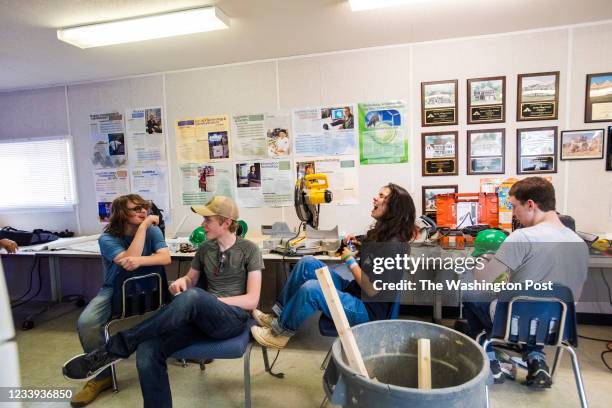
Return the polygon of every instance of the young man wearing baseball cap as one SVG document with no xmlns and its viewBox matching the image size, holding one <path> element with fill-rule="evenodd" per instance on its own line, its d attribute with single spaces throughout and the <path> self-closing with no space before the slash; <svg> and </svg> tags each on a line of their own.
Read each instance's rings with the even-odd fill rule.
<svg viewBox="0 0 612 408">
<path fill-rule="evenodd" d="M 231 198 L 216 196 L 205 205 L 191 207 L 193 211 L 203 216 L 202 226 L 208 239 L 199 248 L 186 275 L 173 282 L 169 287 L 170 292 L 176 296 L 172 302 L 151 318 L 129 329 L 118 333 L 110 338 L 106 345 L 90 353 L 79 355 L 68 361 L 63 368 L 64 376 L 70 379 L 83 381 L 93 377 L 110 365 L 128 356 L 137 350 L 137 366 L 145 407 L 172 407 L 172 399 L 165 360 L 175 352 L 203 338 L 226 339 L 236 336 L 244 331 L 251 310 L 255 309 L 259 301 L 261 282 L 261 271 L 264 266 L 260 250 L 255 244 L 236 235 L 238 208 Z"/>
</svg>

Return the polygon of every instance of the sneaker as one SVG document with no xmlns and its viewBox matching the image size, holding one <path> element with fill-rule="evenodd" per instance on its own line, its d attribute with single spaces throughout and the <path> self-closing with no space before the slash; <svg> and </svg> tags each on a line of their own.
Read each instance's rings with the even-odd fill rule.
<svg viewBox="0 0 612 408">
<path fill-rule="evenodd" d="M 93 401 L 102 391 L 112 388 L 112 380 L 110 376 L 100 380 L 92 380 L 88 381 L 82 390 L 72 397 L 70 403 L 72 407 L 83 407 L 87 405 Z"/>
<path fill-rule="evenodd" d="M 281 349 L 285 347 L 291 336 L 275 335 L 270 328 L 255 326 L 251 326 L 251 332 L 253 336 L 258 343 L 263 346 L 272 348 Z"/>
<path fill-rule="evenodd" d="M 530 386 L 536 388 L 550 388 L 552 384 L 552 379 L 549 373 L 549 369 L 545 361 L 540 359 L 534 359 L 528 361 L 528 373 L 526 378 L 525 385 Z"/>
<path fill-rule="evenodd" d="M 275 319 L 274 315 L 264 313 L 257 309 L 253 310 L 252 315 L 255 320 L 259 326 L 269 328 L 273 327 L 272 326 L 272 321 Z"/>
<path fill-rule="evenodd" d="M 494 384 L 500 384 L 504 383 L 505 379 L 504 374 L 501 368 L 500 364 L 498 360 L 490 360 L 490 369 L 494 382 Z"/>
<path fill-rule="evenodd" d="M 62 369 L 64 377 L 70 380 L 81 381 L 87 381 L 92 379 L 102 372 L 103 370 L 122 359 L 122 358 L 108 352 L 103 347 L 88 353 L 79 355 L 74 357 L 65 363 Z"/>
</svg>

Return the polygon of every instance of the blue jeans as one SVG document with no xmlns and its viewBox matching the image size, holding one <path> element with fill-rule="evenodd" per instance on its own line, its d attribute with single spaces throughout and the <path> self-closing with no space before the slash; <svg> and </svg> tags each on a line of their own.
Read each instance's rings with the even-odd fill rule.
<svg viewBox="0 0 612 408">
<path fill-rule="evenodd" d="M 280 317 L 273 322 L 273 329 L 276 334 L 293 335 L 301 325 L 305 321 L 316 312 L 320 310 L 323 314 L 331 319 L 331 314 L 325 301 L 323 293 L 316 276 L 315 270 L 326 265 L 312 256 L 305 256 L 297 263 L 284 286 L 278 299 L 272 310 Z M 350 325 L 355 325 L 369 321 L 369 316 L 366 308 L 361 299 L 342 291 L 349 285 L 350 281 L 344 279 L 330 269 L 331 276 Z"/>
<path fill-rule="evenodd" d="M 104 333 L 104 327 L 111 317 L 111 304 L 113 291 L 113 287 L 103 286 L 95 297 L 89 303 L 85 308 L 79 317 L 77 323 L 77 329 L 80 341 L 83 348 L 84 352 L 88 353 L 96 349 L 101 347 L 105 344 Z M 96 377 L 97 381 L 110 376 L 110 369 L 104 371 Z"/>
<path fill-rule="evenodd" d="M 493 324 L 491 320 L 489 311 L 491 302 L 463 302 L 464 314 L 469 326 L 470 336 L 475 339 L 484 330 L 489 336 L 492 332 Z M 544 346 L 527 345 L 522 345 L 523 357 L 523 361 L 536 360 L 545 360 Z M 485 350 L 490 360 L 496 360 L 495 354 L 491 345 Z"/>
<path fill-rule="evenodd" d="M 105 350 L 121 357 L 125 358 L 137 350 L 137 366 L 145 407 L 172 407 L 172 400 L 170 386 L 167 372 L 166 359 L 175 352 L 201 339 L 210 338 L 223 340 L 237 336 L 245 330 L 249 315 L 246 311 L 238 307 L 225 304 L 209 293 L 199 288 L 192 288 L 179 295 L 168 305 L 163 308 L 154 316 L 129 329 L 118 333 L 110 338 Z"/>
</svg>

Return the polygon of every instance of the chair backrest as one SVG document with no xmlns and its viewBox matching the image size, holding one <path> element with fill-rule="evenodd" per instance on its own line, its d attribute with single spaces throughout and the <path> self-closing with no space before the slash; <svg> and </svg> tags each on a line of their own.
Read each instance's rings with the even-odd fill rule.
<svg viewBox="0 0 612 408">
<path fill-rule="evenodd" d="M 493 321 L 492 337 L 500 338 L 512 343 L 542 345 L 559 345 L 563 340 L 577 348 L 577 338 L 576 315 L 573 296 L 571 291 L 568 287 L 558 284 L 553 284 L 552 290 L 539 290 L 503 291 L 498 300 Z"/>
<path fill-rule="evenodd" d="M 111 315 L 111 319 L 121 319 L 136 315 L 141 315 L 158 309 L 171 300 L 171 297 L 168 291 L 168 285 L 164 267 L 158 265 L 141 267 L 134 271 L 129 271 L 123 270 L 117 274 L 113 287 L 113 291 Z"/>
</svg>

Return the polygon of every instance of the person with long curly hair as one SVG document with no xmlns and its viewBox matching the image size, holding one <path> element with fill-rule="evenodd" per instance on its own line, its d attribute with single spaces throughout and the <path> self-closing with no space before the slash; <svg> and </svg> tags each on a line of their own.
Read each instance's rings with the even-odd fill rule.
<svg viewBox="0 0 612 408">
<path fill-rule="evenodd" d="M 375 289 L 373 282 L 375 277 L 372 273 L 372 260 L 378 257 L 384 258 L 407 255 L 410 251 L 409 242 L 415 234 L 415 207 L 412 197 L 405 189 L 395 184 L 390 183 L 381 188 L 373 200 L 371 215 L 375 222 L 363 237 L 346 236 L 343 240 L 346 245 L 342 250 L 342 259 L 354 277 L 350 282 L 333 271 L 329 271 L 350 325 L 355 325 L 371 321 L 389 318 L 395 297 Z M 256 341 L 264 346 L 280 349 L 285 347 L 287 343 L 304 321 L 318 311 L 331 318 L 331 314 L 324 298 L 322 290 L 314 272 L 326 264 L 309 255 L 301 259 L 294 268 L 273 308 L 273 314 L 267 314 L 257 310 L 253 310 L 253 317 L 260 326 L 253 326 L 251 330 Z M 396 270 L 395 278 L 401 275 L 402 270 Z M 360 252 L 360 261 L 356 261 L 356 254 Z"/>
<path fill-rule="evenodd" d="M 96 297 L 92 299 L 82 312 L 77 323 L 77 329 L 82 347 L 87 354 L 105 344 L 103 329 L 111 316 L 113 288 L 114 280 L 121 270 L 133 271 L 142 266 L 161 265 L 167 265 L 171 263 L 170 253 L 161 230 L 157 226 L 159 222 L 158 216 L 148 214 L 150 203 L 137 194 L 128 194 L 116 198 L 112 204 L 109 222 L 98 240 L 103 264 L 104 274 L 103 284 Z M 112 387 L 112 382 L 109 368 L 101 373 L 95 378 L 87 382 L 83 389 L 72 398 L 71 405 L 76 406 L 84 406 L 90 403 L 103 391 Z"/>
</svg>

